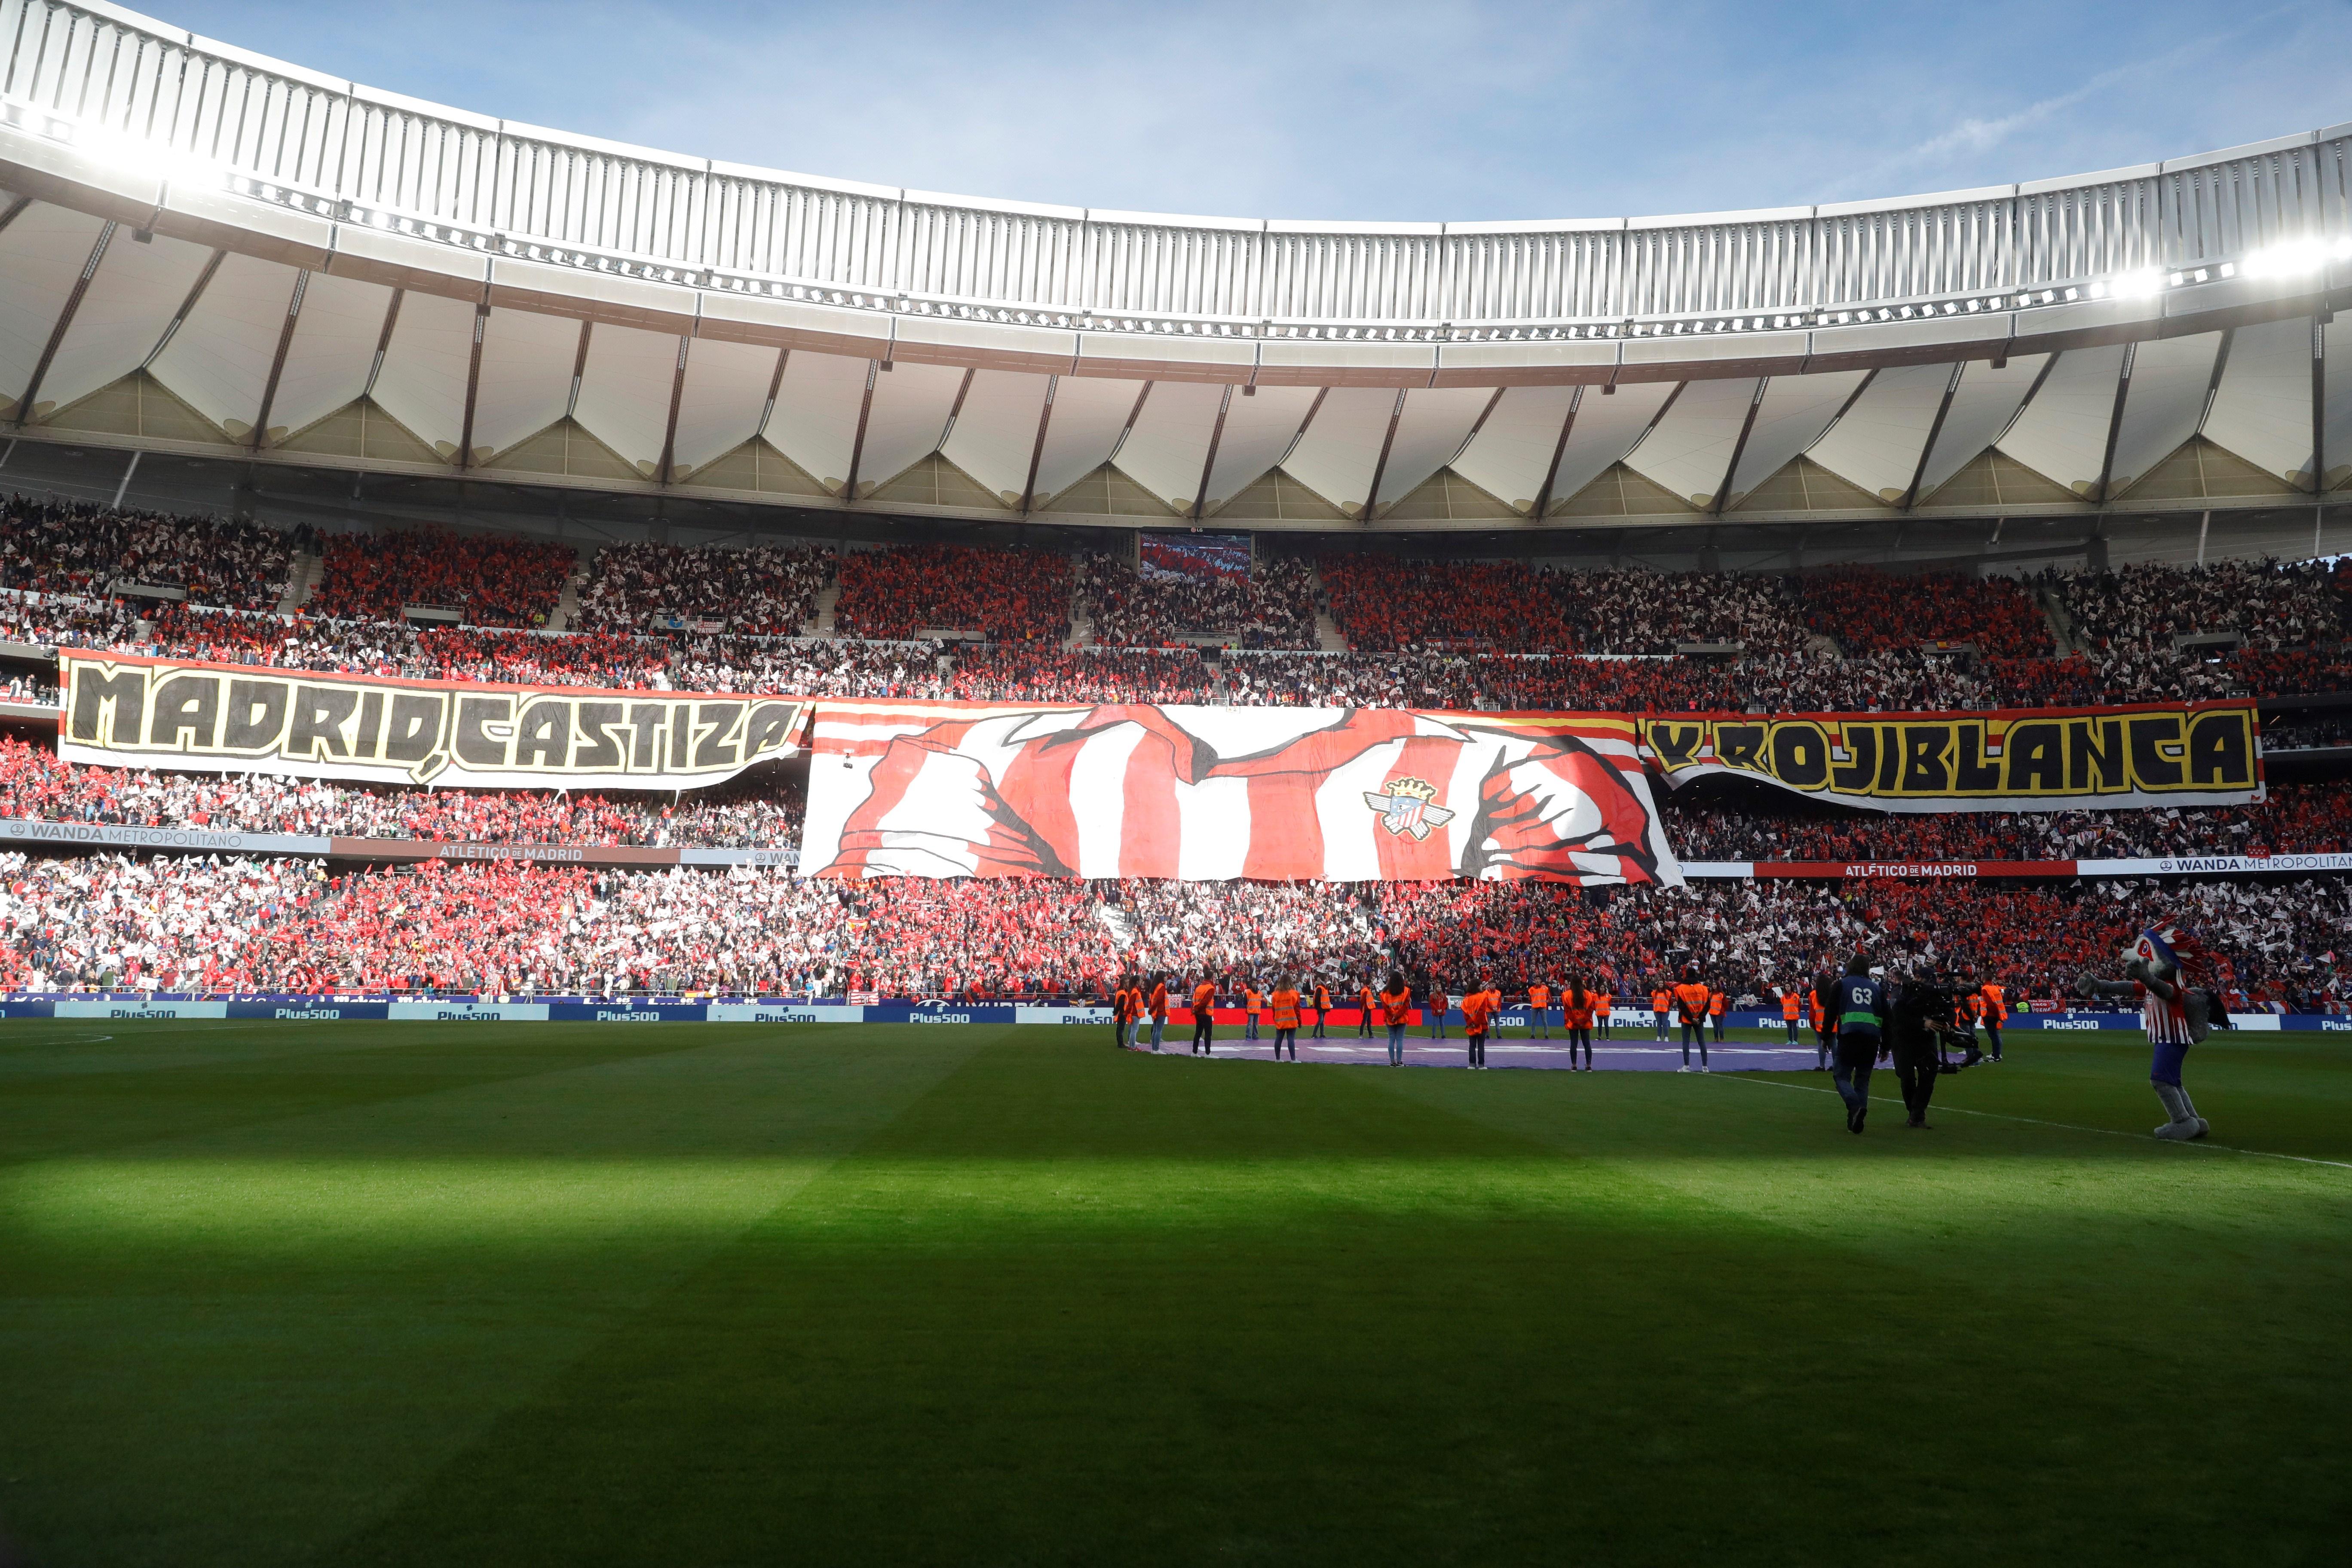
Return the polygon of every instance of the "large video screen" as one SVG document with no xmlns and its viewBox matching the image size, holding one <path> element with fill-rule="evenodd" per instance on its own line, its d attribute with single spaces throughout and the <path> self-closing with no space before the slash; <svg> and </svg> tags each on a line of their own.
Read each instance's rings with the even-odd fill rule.
<svg viewBox="0 0 2352 1568">
<path fill-rule="evenodd" d="M 1252 542 L 1248 534 L 1216 534 L 1184 532 L 1148 531 L 1141 534 L 1139 542 L 1139 568 L 1146 577 L 1205 581 L 1219 578 L 1246 580 L 1251 573 Z"/>
</svg>

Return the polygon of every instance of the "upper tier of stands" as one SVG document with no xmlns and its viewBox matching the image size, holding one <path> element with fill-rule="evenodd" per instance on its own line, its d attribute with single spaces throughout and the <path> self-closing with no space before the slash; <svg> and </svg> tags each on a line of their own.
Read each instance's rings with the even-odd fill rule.
<svg viewBox="0 0 2352 1568">
<path fill-rule="evenodd" d="M 835 608 L 836 625 L 843 635 L 872 638 L 905 638 L 929 628 L 976 632 L 995 642 L 1059 642 L 1067 637 L 1073 567 L 1068 557 L 1046 552 L 1014 548 L 924 544 L 847 553 L 839 564 L 841 592 Z"/>
<path fill-rule="evenodd" d="M 816 598 L 835 574 L 834 552 L 827 549 L 788 549 L 762 546 L 725 550 L 691 548 L 653 543 L 606 544 L 596 552 L 572 624 L 572 630 L 650 631 L 674 620 L 719 625 L 735 635 L 797 637 L 814 617 Z"/>
<path fill-rule="evenodd" d="M 284 532 L 254 524 L 208 519 L 114 510 L 87 504 L 45 503 L 16 497 L 0 509 L 0 587 L 99 598 L 110 596 L 118 582 L 182 588 L 193 602 L 248 609 L 270 609 L 284 595 L 294 543 Z"/>
<path fill-rule="evenodd" d="M 1509 989 L 1580 979 L 1641 1007 L 1652 984 L 1692 963 L 1727 994 L 1761 996 L 1804 984 L 1865 944 L 1880 962 L 2004 982 L 2017 996 L 2054 994 L 2085 971 L 2108 970 L 2129 935 L 2165 918 L 2196 926 L 2252 999 L 2315 1012 L 2345 1000 L 2336 953 L 2352 920 L 2352 879 L 2020 886 L 1900 883 L 1715 883 L 1687 890 L 1637 889 L 1593 900 L 1573 888 L 1532 883 L 1207 884 L 897 879 L 844 887 L 764 870 L 633 872 L 477 861 L 332 875 L 313 860 L 113 857 L 39 859 L 0 855 L 0 987 L 33 989 L 108 982 L 131 989 L 420 989 L 600 994 L 625 989 L 809 995 L 870 990 L 896 995 L 1101 994 L 1120 971 L 1215 976 L 1224 990 L 1282 972 L 1324 977 L 1339 988 L 1401 966 L 1416 981 L 1458 991 L 1488 976 Z"/>
<path fill-rule="evenodd" d="M 1507 709 L 1925 710 L 2352 692 L 2347 631 L 2352 566 L 2242 564 L 2046 573 L 2027 581 L 1852 567 L 1800 575 L 1553 570 L 1519 563 L 1415 562 L 1358 554 L 1322 557 L 1319 579 L 1353 652 L 1314 652 L 1318 567 L 1262 558 L 1247 580 L 1169 581 L 1111 560 L 1021 548 L 926 545 L 849 551 L 608 545 L 591 563 L 571 636 L 530 636 L 553 614 L 573 558 L 568 545 L 435 531 L 327 538 L 319 589 L 290 620 L 258 612 L 284 593 L 289 540 L 255 526 L 16 503 L 0 516 L 0 579 L 31 592 L 0 595 L 0 640 L 128 648 L 299 667 L 492 680 L 838 695 L 1087 701 L 1354 702 Z M 1204 626 L 1236 647 L 1226 658 L 1115 652 L 1172 640 Z M 774 642 L 814 620 L 830 573 L 838 579 L 837 640 Z M 114 583 L 136 577 L 185 585 L 185 605 L 106 598 Z M 412 604 L 458 606 L 473 625 L 414 628 L 400 615 Z M 991 646 L 950 650 L 905 641 L 926 630 L 982 634 Z M 1067 648 L 1073 608 L 1094 624 L 1094 647 Z M 2242 648 L 2176 647 L 2176 638 L 2217 634 L 2243 640 Z M 1675 657 L 1689 645 L 1737 647 L 1725 658 Z M 2074 651 L 2057 656 L 2053 620 Z"/>
<path fill-rule="evenodd" d="M 576 555 L 569 545 L 515 538 L 455 533 L 442 529 L 425 528 L 388 533 L 332 535 L 324 542 L 322 575 L 306 610 L 315 616 L 383 621 L 399 617 L 406 605 L 455 609 L 476 626 L 511 627 L 544 626 L 555 609 Z"/>
</svg>

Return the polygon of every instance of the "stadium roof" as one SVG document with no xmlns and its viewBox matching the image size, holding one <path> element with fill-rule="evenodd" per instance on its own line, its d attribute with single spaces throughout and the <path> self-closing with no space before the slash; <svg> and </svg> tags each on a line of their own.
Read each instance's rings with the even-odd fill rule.
<svg viewBox="0 0 2352 1568">
<path fill-rule="evenodd" d="M 948 196 L 717 163 L 486 118 L 330 79 L 99 4 L 0 0 L 0 418 L 10 437 L 287 464 L 944 517 L 1354 531 L 1554 525 L 2274 507 L 2352 483 L 2352 330 L 2330 313 L 2352 301 L 2352 125 L 2127 170 L 1929 196 L 1721 215 L 1505 224 L 1307 224 L 1108 212 Z"/>
</svg>

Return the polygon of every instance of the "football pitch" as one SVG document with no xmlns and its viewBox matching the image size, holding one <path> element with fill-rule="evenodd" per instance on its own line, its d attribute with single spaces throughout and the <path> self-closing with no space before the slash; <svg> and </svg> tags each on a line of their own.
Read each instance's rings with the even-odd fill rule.
<svg viewBox="0 0 2352 1568">
<path fill-rule="evenodd" d="M 2158 1143 L 2144 1047 L 2125 1037 L 2011 1036 L 2009 1063 L 1944 1079 L 1933 1131 L 1906 1131 L 1896 1102 L 1852 1137 L 1824 1077 L 1314 1067 L 1115 1052 L 1103 1027 L 100 1023 L 0 1024 L 0 1562 L 60 1565 L 913 1563 L 2011 1562 L 2342 1563 L 2352 1521 L 2352 1042 L 2341 1036 L 2244 1035 L 2192 1052 L 2189 1081 L 2221 1147 Z"/>
</svg>

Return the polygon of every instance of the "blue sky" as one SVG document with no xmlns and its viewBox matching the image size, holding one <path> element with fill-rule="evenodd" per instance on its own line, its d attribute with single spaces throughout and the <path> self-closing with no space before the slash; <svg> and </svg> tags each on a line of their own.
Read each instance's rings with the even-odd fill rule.
<svg viewBox="0 0 2352 1568">
<path fill-rule="evenodd" d="M 796 5 L 733 0 L 408 0 L 391 6 L 321 5 L 315 0 L 143 0 L 163 21 L 338 75 L 483 112 L 700 155 L 897 185 L 1092 206 L 1227 216 L 1412 220 L 1675 214 L 1947 190 L 2138 163 L 2352 120 L 2352 0 L 2296 0 L 2267 8 L 2120 0 L 2098 4 L 1721 4 L 1697 0 L 1285 5 L 1271 0 L 1127 7 L 1055 3 Z"/>
</svg>

